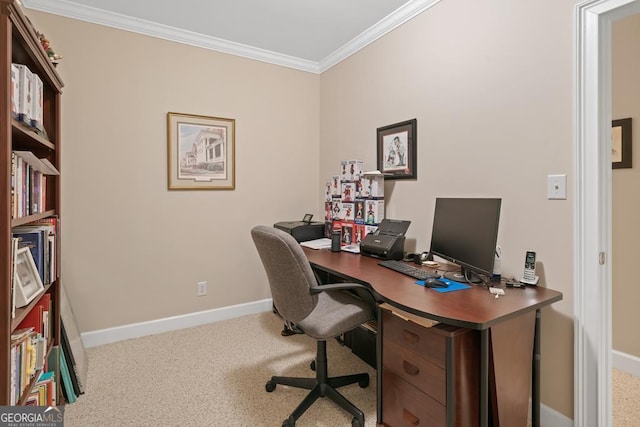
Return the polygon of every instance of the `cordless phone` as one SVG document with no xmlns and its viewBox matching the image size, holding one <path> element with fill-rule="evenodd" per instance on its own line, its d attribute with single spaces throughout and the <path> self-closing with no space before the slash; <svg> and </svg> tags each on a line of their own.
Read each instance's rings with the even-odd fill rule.
<svg viewBox="0 0 640 427">
<path fill-rule="evenodd" d="M 520 281 L 525 284 L 536 285 L 538 282 L 539 277 L 535 275 L 535 271 L 536 253 L 533 251 L 527 251 L 525 257 L 524 270 L 523 275 Z"/>
</svg>

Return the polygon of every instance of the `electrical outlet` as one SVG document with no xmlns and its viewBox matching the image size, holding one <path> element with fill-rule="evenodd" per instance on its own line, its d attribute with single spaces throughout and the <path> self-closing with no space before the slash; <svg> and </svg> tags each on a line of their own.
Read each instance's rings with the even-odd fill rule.
<svg viewBox="0 0 640 427">
<path fill-rule="evenodd" d="M 197 296 L 206 296 L 207 294 L 207 283 L 206 281 L 202 281 L 197 283 Z"/>
</svg>

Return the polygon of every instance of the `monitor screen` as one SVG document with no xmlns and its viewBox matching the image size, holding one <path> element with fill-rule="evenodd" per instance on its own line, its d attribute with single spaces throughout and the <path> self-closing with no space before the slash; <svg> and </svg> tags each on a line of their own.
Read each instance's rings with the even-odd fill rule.
<svg viewBox="0 0 640 427">
<path fill-rule="evenodd" d="M 496 248 L 501 204 L 501 199 L 495 198 L 436 198 L 430 253 L 461 266 L 462 272 L 445 274 L 446 278 L 461 282 L 469 281 L 476 282 L 481 280 L 472 273 L 488 275 L 492 274 Z"/>
</svg>

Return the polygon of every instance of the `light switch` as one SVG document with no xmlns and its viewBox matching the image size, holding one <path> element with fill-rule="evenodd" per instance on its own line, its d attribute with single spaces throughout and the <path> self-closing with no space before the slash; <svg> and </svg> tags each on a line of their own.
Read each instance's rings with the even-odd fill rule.
<svg viewBox="0 0 640 427">
<path fill-rule="evenodd" d="M 567 199 L 566 186 L 566 174 L 560 175 L 548 175 L 547 180 L 548 195 L 548 199 L 560 199 L 564 200 Z"/>
</svg>

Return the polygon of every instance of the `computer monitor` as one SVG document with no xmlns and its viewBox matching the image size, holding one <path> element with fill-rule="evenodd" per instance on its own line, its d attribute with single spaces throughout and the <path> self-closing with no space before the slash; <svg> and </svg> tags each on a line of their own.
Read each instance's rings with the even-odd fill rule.
<svg viewBox="0 0 640 427">
<path fill-rule="evenodd" d="M 449 272 L 444 275 L 448 279 L 460 282 L 470 282 L 477 283 L 482 281 L 477 274 L 492 275 L 497 241 L 501 202 L 500 198 L 436 198 L 430 252 L 429 253 L 461 266 L 461 272 Z"/>
</svg>

